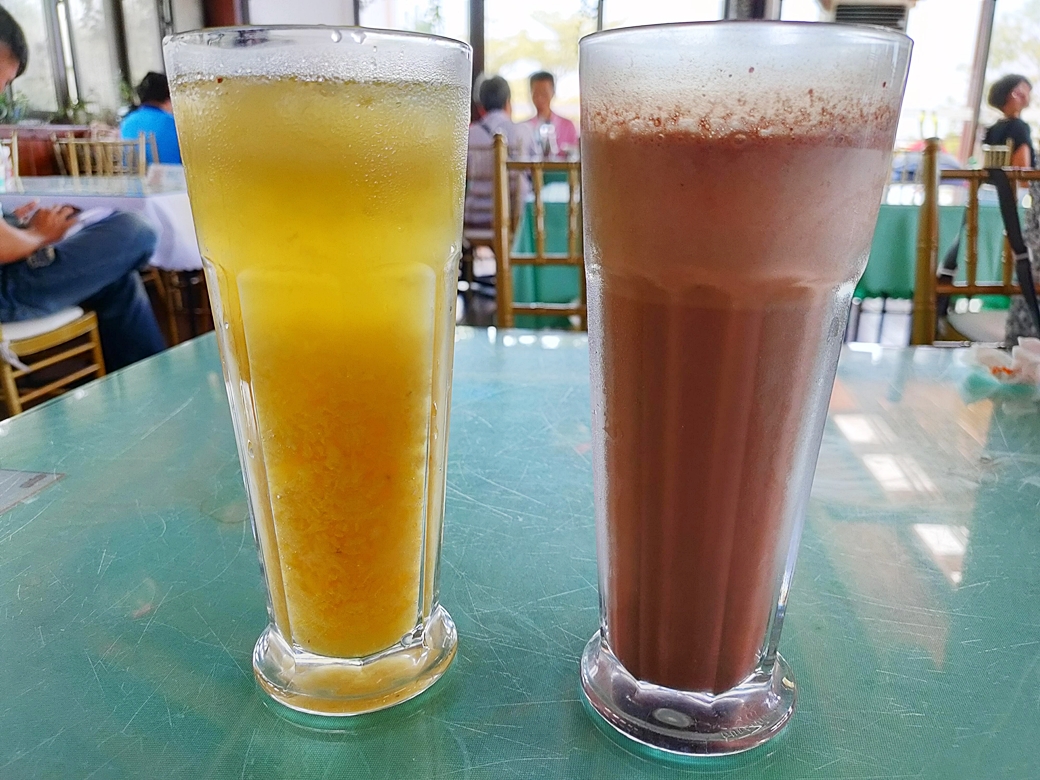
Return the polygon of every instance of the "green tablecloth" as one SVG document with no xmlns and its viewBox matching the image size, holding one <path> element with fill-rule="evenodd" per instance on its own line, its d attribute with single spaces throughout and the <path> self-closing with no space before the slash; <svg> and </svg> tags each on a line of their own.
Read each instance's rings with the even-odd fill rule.
<svg viewBox="0 0 1040 780">
<path fill-rule="evenodd" d="M 518 266 L 513 269 L 514 300 L 518 302 L 570 303 L 579 296 L 579 269 L 573 266 Z M 567 199 L 569 191 L 565 181 L 556 181 L 546 186 L 542 196 L 545 204 L 546 238 L 546 252 L 567 252 Z M 533 202 L 527 201 L 514 238 L 513 251 L 521 253 L 531 253 L 535 251 Z M 570 323 L 566 317 L 538 317 L 521 315 L 515 318 L 515 327 L 528 328 L 537 327 L 570 328 Z"/>
<path fill-rule="evenodd" d="M 909 299 L 913 297 L 919 207 L 911 205 L 893 205 L 883 204 L 880 210 L 868 265 L 857 289 L 857 297 L 866 298 L 884 297 Z M 979 281 L 997 281 L 1002 278 L 1001 259 L 1003 243 L 1003 226 L 998 206 L 982 204 L 979 215 L 979 256 L 978 277 Z M 961 227 L 964 208 L 959 206 L 944 206 L 940 208 L 939 254 L 940 260 L 954 241 Z M 966 242 L 962 239 L 958 279 L 964 280 Z"/>
<path fill-rule="evenodd" d="M 883 297 L 909 299 L 913 296 L 919 206 L 883 204 L 880 210 L 868 265 L 856 293 L 859 298 Z M 578 294 L 578 269 L 567 267 L 518 267 L 513 270 L 514 300 L 563 303 L 574 300 Z M 978 279 L 982 281 L 998 281 L 1001 277 L 1001 257 L 1003 242 L 1003 227 L 998 206 L 985 204 L 980 206 L 979 225 L 979 256 Z M 566 251 L 566 205 L 553 188 L 547 187 L 545 200 L 547 251 Z M 940 206 L 940 259 L 953 243 L 962 224 L 963 206 Z M 513 249 L 519 252 L 534 252 L 533 205 L 528 203 L 519 223 Z M 517 325 L 522 327 L 547 326 L 561 327 L 561 323 L 545 318 L 517 317 Z M 964 280 L 966 242 L 962 240 L 958 279 Z"/>
</svg>

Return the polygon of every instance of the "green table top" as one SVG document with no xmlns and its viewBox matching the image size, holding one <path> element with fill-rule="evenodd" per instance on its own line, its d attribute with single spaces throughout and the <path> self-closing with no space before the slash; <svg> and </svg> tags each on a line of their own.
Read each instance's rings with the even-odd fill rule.
<svg viewBox="0 0 1040 780">
<path fill-rule="evenodd" d="M 597 729 L 578 703 L 577 658 L 597 623 L 586 340 L 581 335 L 461 330 L 457 338 L 442 600 L 459 624 L 459 655 L 443 681 L 411 703 L 325 731 L 290 723 L 269 705 L 251 678 L 250 651 L 267 618 L 213 335 L 200 338 L 0 425 L 0 468 L 61 472 L 65 478 L 0 516 L 0 687 L 0 774 L 2 778 L 658 778 L 702 776 L 745 779 L 1032 778 L 1040 775 L 1040 420 L 1036 402 L 1018 397 L 970 401 L 965 352 L 933 349 L 847 352 L 842 359 L 781 648 L 794 668 L 802 696 L 791 726 L 778 740 L 749 754 L 679 767 L 630 754 Z"/>
</svg>

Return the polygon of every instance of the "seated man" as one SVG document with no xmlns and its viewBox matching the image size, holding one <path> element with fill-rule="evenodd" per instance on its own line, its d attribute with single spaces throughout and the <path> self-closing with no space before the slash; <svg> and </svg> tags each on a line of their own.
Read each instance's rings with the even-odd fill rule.
<svg viewBox="0 0 1040 780">
<path fill-rule="evenodd" d="M 124 118 L 120 127 L 121 138 L 128 140 L 136 140 L 141 132 L 154 134 L 156 141 L 158 160 L 151 160 L 151 147 L 147 147 L 148 163 L 181 164 L 181 158 L 172 109 L 170 91 L 167 78 L 164 74 L 156 72 L 148 72 L 136 89 L 141 104 Z"/>
<path fill-rule="evenodd" d="M 494 76 L 483 81 L 479 86 L 478 99 L 485 112 L 484 117 L 470 125 L 467 164 L 467 189 L 465 203 L 465 228 L 491 230 L 494 218 L 494 166 L 493 139 L 496 134 L 503 134 L 507 140 L 510 157 L 518 159 L 535 157 L 536 151 L 533 137 L 527 127 L 513 123 L 511 119 L 511 97 L 509 85 L 501 76 Z"/>
<path fill-rule="evenodd" d="M 541 71 L 533 74 L 530 78 L 530 95 L 537 114 L 525 123 L 529 126 L 537 139 L 541 139 L 540 129 L 544 126 L 552 127 L 552 138 L 550 143 L 555 145 L 555 149 L 545 147 L 540 151 L 547 157 L 557 154 L 567 156 L 569 152 L 577 149 L 579 142 L 578 132 L 573 122 L 551 110 L 551 103 L 555 95 L 555 78 L 550 72 Z"/>
<path fill-rule="evenodd" d="M 147 264 L 155 247 L 156 233 L 141 216 L 120 212 L 65 237 L 76 222 L 76 210 L 70 207 L 38 208 L 31 204 L 14 212 L 20 228 L 0 219 L 0 322 L 10 322 L 47 316 L 75 304 L 96 311 L 107 369 L 114 370 L 164 349 L 164 343 L 137 270 Z M 0 7 L 0 92 L 25 70 L 29 51 L 22 30 L 6 10 Z"/>
<path fill-rule="evenodd" d="M 155 248 L 156 233 L 142 217 L 131 213 L 116 213 L 65 237 L 76 221 L 76 213 L 70 206 L 34 209 L 17 209 L 14 216 L 24 220 L 22 229 L 0 220 L 0 322 L 11 322 L 47 316 L 69 306 L 78 305 L 96 312 L 107 370 L 114 370 L 161 351 L 165 346 L 149 300 L 137 271 L 146 266 Z"/>
</svg>

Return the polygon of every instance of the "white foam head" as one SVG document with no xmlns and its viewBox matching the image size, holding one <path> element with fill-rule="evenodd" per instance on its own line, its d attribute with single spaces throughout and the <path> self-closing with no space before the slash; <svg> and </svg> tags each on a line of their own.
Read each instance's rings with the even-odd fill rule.
<svg viewBox="0 0 1040 780">
<path fill-rule="evenodd" d="M 263 28 L 231 28 L 206 30 L 167 37 L 164 42 L 164 56 L 170 81 L 192 81 L 216 77 L 284 78 L 319 81 L 403 82 L 448 85 L 470 82 L 470 46 L 459 41 L 433 36 L 354 28 L 275 26 Z"/>
<path fill-rule="evenodd" d="M 856 135 L 855 145 L 892 144 L 912 45 L 910 39 L 899 33 L 870 28 L 839 25 L 761 22 L 718 22 L 710 23 L 637 27 L 586 36 L 580 43 L 580 75 L 583 130 L 605 133 L 616 127 L 647 133 L 677 131 L 720 137 L 740 133 L 793 135 L 844 132 Z"/>
</svg>

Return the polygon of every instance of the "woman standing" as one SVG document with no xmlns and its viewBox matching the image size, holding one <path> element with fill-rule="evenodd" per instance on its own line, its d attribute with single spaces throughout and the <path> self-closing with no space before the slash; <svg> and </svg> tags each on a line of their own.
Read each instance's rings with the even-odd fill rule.
<svg viewBox="0 0 1040 780">
<path fill-rule="evenodd" d="M 1028 79 L 1018 74 L 1009 74 L 999 79 L 991 86 L 988 96 L 988 103 L 1003 113 L 1004 117 L 987 130 L 983 140 L 985 145 L 1004 145 L 1010 143 L 1012 148 L 1011 167 L 1024 168 L 1035 168 L 1035 152 L 1031 139 L 1030 126 L 1020 118 L 1022 111 L 1030 105 L 1031 84 Z"/>
<path fill-rule="evenodd" d="M 1019 115 L 1030 103 L 1031 84 L 1025 77 L 1017 74 L 1010 74 L 999 79 L 991 86 L 988 97 L 989 104 L 1002 111 L 1005 116 L 986 131 L 984 144 L 995 145 L 1011 144 L 1012 151 L 1011 167 L 1024 168 L 1034 168 L 1036 160 L 1029 126 Z M 1006 347 L 1016 346 L 1019 336 L 1038 336 L 1031 312 L 1022 295 L 1012 296 L 1006 321 L 1005 334 Z M 1040 243 L 1040 182 L 1031 182 L 1029 188 L 1032 199 L 1032 207 L 1025 212 L 1023 223 L 1024 240 L 1032 252 L 1034 278 L 1040 273 L 1040 257 L 1037 253 Z"/>
</svg>

